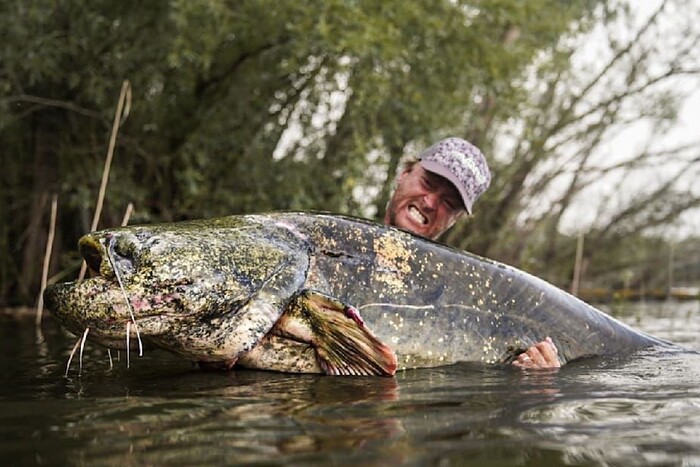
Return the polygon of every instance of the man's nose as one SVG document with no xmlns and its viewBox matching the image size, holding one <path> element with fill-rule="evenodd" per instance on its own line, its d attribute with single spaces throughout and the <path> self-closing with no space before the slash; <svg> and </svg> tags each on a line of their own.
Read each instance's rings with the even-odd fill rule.
<svg viewBox="0 0 700 467">
<path fill-rule="evenodd" d="M 425 194 L 424 198 L 424 202 L 425 206 L 434 209 L 436 209 L 440 201 L 440 197 L 437 193 L 431 192 Z"/>
</svg>

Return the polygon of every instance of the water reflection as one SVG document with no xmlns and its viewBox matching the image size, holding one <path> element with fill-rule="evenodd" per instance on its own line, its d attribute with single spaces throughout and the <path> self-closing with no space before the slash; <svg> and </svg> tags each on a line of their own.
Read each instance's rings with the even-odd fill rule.
<svg viewBox="0 0 700 467">
<path fill-rule="evenodd" d="M 123 357 L 111 367 L 104 349 L 86 345 L 81 377 L 75 372 L 63 378 L 67 357 L 75 338 L 46 322 L 43 341 L 37 342 L 32 321 L 3 320 L 0 324 L 4 384 L 0 385 L 0 458 L 12 460 L 11 465 L 221 464 L 358 464 L 366 465 L 442 463 L 485 465 L 700 464 L 700 387 L 700 357 L 694 353 L 642 352 L 630 358 L 585 360 L 557 370 L 539 372 L 469 364 L 400 373 L 396 378 L 340 378 L 247 371 L 205 373 L 167 354 L 152 352 L 141 358 L 133 358 L 128 371 Z M 692 348 L 700 348 L 700 311 L 695 303 L 683 307 L 642 305 L 617 312 L 621 318 L 661 337 L 680 340 Z"/>
<path fill-rule="evenodd" d="M 396 399 L 397 382 L 393 379 L 353 378 L 342 379 L 305 376 L 299 377 L 253 372 L 228 373 L 224 375 L 203 374 L 194 371 L 175 378 L 188 389 L 179 388 L 165 397 L 148 395 L 162 390 L 138 385 L 139 397 L 99 398 L 99 409 L 92 398 L 93 386 L 83 383 L 78 394 L 86 403 L 80 405 L 59 424 L 52 426 L 44 433 L 81 439 L 91 448 L 81 451 L 81 457 L 89 463 L 114 456 L 130 458 L 135 452 L 152 462 L 161 463 L 169 459 L 188 460 L 194 463 L 228 461 L 224 453 L 235 453 L 235 462 L 248 463 L 269 456 L 302 456 L 353 450 L 383 439 L 391 438 L 402 432 L 399 421 L 391 417 L 383 417 L 368 408 L 382 402 Z"/>
</svg>

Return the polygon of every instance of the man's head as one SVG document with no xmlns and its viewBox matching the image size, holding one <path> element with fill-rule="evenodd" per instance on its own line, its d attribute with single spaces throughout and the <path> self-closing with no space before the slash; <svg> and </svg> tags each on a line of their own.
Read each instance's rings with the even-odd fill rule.
<svg viewBox="0 0 700 467">
<path fill-rule="evenodd" d="M 463 139 L 452 137 L 440 141 L 423 152 L 417 160 L 409 161 L 398 176 L 395 191 L 388 205 L 384 223 L 396 226 L 428 238 L 435 239 L 450 227 L 466 211 L 471 215 L 473 204 L 488 187 L 491 177 L 485 158 L 478 148 Z"/>
</svg>

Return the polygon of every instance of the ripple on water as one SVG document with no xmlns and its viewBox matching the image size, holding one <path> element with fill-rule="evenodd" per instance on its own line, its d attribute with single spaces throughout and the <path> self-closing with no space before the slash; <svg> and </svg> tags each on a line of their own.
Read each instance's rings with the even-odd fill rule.
<svg viewBox="0 0 700 467">
<path fill-rule="evenodd" d="M 700 455 L 696 440 L 700 439 L 700 394 L 690 398 L 685 392 L 647 394 L 640 397 L 615 397 L 610 394 L 592 394 L 588 397 L 580 394 L 575 399 L 570 395 L 547 406 L 533 408 L 522 413 L 520 430 L 538 434 L 540 438 L 549 440 L 551 444 L 560 446 L 566 458 L 575 463 L 605 459 L 607 463 L 618 461 L 626 465 L 646 465 L 660 463 L 676 462 L 679 458 L 700 460 Z"/>
<path fill-rule="evenodd" d="M 77 338 L 44 323 L 44 340 L 38 343 L 32 321 L 2 323 L 0 352 L 6 384 L 0 386 L 0 456 L 24 464 L 134 465 L 329 464 L 391 465 L 396 464 L 559 465 L 700 465 L 700 358 L 699 354 L 649 351 L 623 359 L 595 359 L 573 363 L 553 372 L 522 372 L 513 368 L 466 364 L 401 373 L 395 378 L 337 378 L 242 371 L 205 373 L 192 368 L 190 364 L 164 354 L 147 351 L 143 359 L 131 354 L 131 368 L 127 370 L 124 353 L 111 369 L 104 349 L 87 344 L 80 377 L 75 360 L 68 378 L 63 377 L 68 354 Z M 629 307 L 618 316 L 636 327 L 700 350 L 700 309 L 697 304 L 670 304 Z"/>
</svg>

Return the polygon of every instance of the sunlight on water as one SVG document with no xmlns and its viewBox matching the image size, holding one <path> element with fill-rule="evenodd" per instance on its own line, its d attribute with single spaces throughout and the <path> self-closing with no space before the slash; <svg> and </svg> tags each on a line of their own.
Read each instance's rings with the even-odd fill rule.
<svg viewBox="0 0 700 467">
<path fill-rule="evenodd" d="M 165 353 L 151 352 L 126 364 L 126 354 L 115 355 L 112 368 L 106 350 L 87 343 L 84 350 L 82 374 L 62 375 L 75 337 L 57 328 L 49 319 L 43 326 L 43 341 L 38 341 L 32 318 L 0 320 L 4 385 L 0 389 L 0 457 L 6 465 L 227 465 L 261 463 L 389 465 L 393 464 L 530 465 L 700 465 L 700 354 L 648 351 L 623 359 L 595 359 L 571 363 L 559 371 L 523 372 L 512 368 L 469 364 L 400 373 L 396 378 L 327 377 L 246 371 L 204 372 Z M 700 303 L 633 303 L 606 310 L 637 328 L 700 350 Z"/>
</svg>

